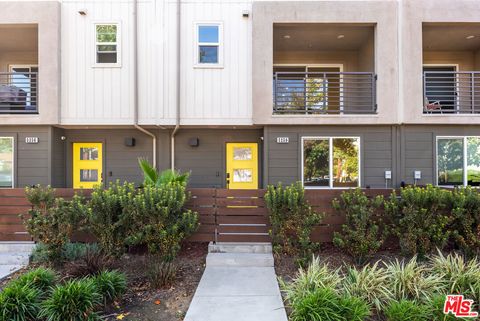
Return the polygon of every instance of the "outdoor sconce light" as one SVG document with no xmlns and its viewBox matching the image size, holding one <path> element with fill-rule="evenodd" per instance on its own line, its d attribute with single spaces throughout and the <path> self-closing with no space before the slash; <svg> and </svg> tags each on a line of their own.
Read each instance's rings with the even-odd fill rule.
<svg viewBox="0 0 480 321">
<path fill-rule="evenodd" d="M 188 145 L 191 147 L 198 147 L 199 145 L 199 138 L 197 137 L 193 138 L 190 138 L 188 141 Z"/>
<path fill-rule="evenodd" d="M 134 137 L 127 137 L 124 142 L 125 146 L 130 147 L 134 147 L 136 142 Z"/>
<path fill-rule="evenodd" d="M 248 18 L 249 16 L 249 11 L 248 10 L 244 10 L 242 11 L 242 15 L 244 18 Z"/>
<path fill-rule="evenodd" d="M 82 9 L 78 11 L 79 14 L 83 16 L 86 16 L 87 14 L 87 10 L 86 9 Z"/>
</svg>

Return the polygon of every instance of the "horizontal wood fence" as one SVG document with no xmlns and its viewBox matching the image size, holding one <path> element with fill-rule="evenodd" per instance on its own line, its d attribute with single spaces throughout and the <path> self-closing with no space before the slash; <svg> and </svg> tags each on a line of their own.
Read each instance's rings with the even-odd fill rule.
<svg viewBox="0 0 480 321">
<path fill-rule="evenodd" d="M 269 215 L 264 199 L 265 190 L 235 190 L 208 188 L 194 188 L 189 190 L 191 197 L 185 207 L 199 213 L 200 226 L 197 231 L 189 240 L 195 242 L 207 242 L 211 241 L 228 242 L 269 242 L 270 238 L 268 232 L 270 228 Z M 24 241 L 31 240 L 23 225 L 19 214 L 27 215 L 31 206 L 25 196 L 23 189 L 0 189 L 0 241 Z M 318 212 L 325 212 L 325 217 L 320 225 L 315 228 L 312 234 L 312 240 L 319 242 L 332 242 L 333 232 L 341 230 L 341 225 L 345 223 L 345 216 L 336 212 L 332 207 L 332 199 L 340 197 L 343 190 L 337 189 L 330 189 L 326 190 L 306 190 L 306 197 L 310 205 Z M 91 194 L 91 190 L 57 189 L 56 195 L 67 199 L 72 197 L 77 192 L 82 193 L 87 197 Z M 386 196 L 391 193 L 391 189 L 364 189 L 368 196 L 382 195 Z M 89 238 L 81 235 L 74 238 L 77 240 L 88 240 Z"/>
</svg>

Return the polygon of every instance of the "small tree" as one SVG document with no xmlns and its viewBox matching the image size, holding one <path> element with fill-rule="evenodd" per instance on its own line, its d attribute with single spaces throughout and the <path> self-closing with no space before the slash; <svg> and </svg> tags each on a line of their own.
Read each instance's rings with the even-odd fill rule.
<svg viewBox="0 0 480 321">
<path fill-rule="evenodd" d="M 47 254 L 50 261 L 57 261 L 61 256 L 61 252 L 65 244 L 69 242 L 73 232 L 77 230 L 81 222 L 85 220 L 88 211 L 85 200 L 83 196 L 75 195 L 70 202 L 60 198 L 55 198 L 55 190 L 49 186 L 43 187 L 38 185 L 33 188 L 27 187 L 25 191 L 27 198 L 32 205 L 32 209 L 29 212 L 30 218 L 22 216 L 27 230 L 33 238 L 45 244 L 47 250 Z"/>
<path fill-rule="evenodd" d="M 269 210 L 271 227 L 270 233 L 274 247 L 277 252 L 281 249 L 287 253 L 300 255 L 299 263 L 303 265 L 311 258 L 313 253 L 318 247 L 318 243 L 312 242 L 310 238 L 313 228 L 321 222 L 323 215 L 315 212 L 308 203 L 305 197 L 304 189 L 300 181 L 284 188 L 280 182 L 277 186 L 269 185 L 265 197 L 266 204 Z"/>
<path fill-rule="evenodd" d="M 341 193 L 340 200 L 335 199 L 332 203 L 333 208 L 346 216 L 346 224 L 342 224 L 342 231 L 334 233 L 333 241 L 334 245 L 345 251 L 359 263 L 363 263 L 367 258 L 378 251 L 384 241 L 385 235 L 381 230 L 380 225 L 383 221 L 377 215 L 377 210 L 383 205 L 383 196 L 377 196 L 370 200 L 361 189 L 358 188 Z"/>
</svg>

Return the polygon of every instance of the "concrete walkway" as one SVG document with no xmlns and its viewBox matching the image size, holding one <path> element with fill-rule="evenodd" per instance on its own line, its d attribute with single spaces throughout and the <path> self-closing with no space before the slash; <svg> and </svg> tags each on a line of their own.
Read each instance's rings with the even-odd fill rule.
<svg viewBox="0 0 480 321">
<path fill-rule="evenodd" d="M 184 321 L 288 321 L 282 300 L 273 265 L 273 257 L 271 253 L 271 246 L 265 246 L 266 250 L 258 251 L 259 247 L 255 245 L 234 245 L 224 244 L 217 247 L 217 251 L 210 245 L 210 252 L 207 257 L 207 265 L 199 285 L 194 296 Z"/>
<path fill-rule="evenodd" d="M 0 280 L 22 268 L 28 265 L 30 256 L 33 249 L 35 245 L 33 242 L 0 242 Z"/>
</svg>

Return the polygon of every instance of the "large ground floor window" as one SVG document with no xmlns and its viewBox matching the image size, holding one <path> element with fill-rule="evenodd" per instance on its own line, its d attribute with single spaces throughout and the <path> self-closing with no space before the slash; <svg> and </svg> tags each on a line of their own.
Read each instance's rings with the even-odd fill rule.
<svg viewBox="0 0 480 321">
<path fill-rule="evenodd" d="M 445 186 L 463 185 L 480 186 L 480 137 L 468 136 L 460 137 L 437 137 L 437 184 Z"/>
<path fill-rule="evenodd" d="M 360 186 L 360 137 L 302 137 L 302 182 L 306 188 L 339 188 L 356 187 Z"/>
<path fill-rule="evenodd" d="M 0 188 L 13 188 L 13 164 L 14 142 L 13 137 L 0 137 Z"/>
</svg>

